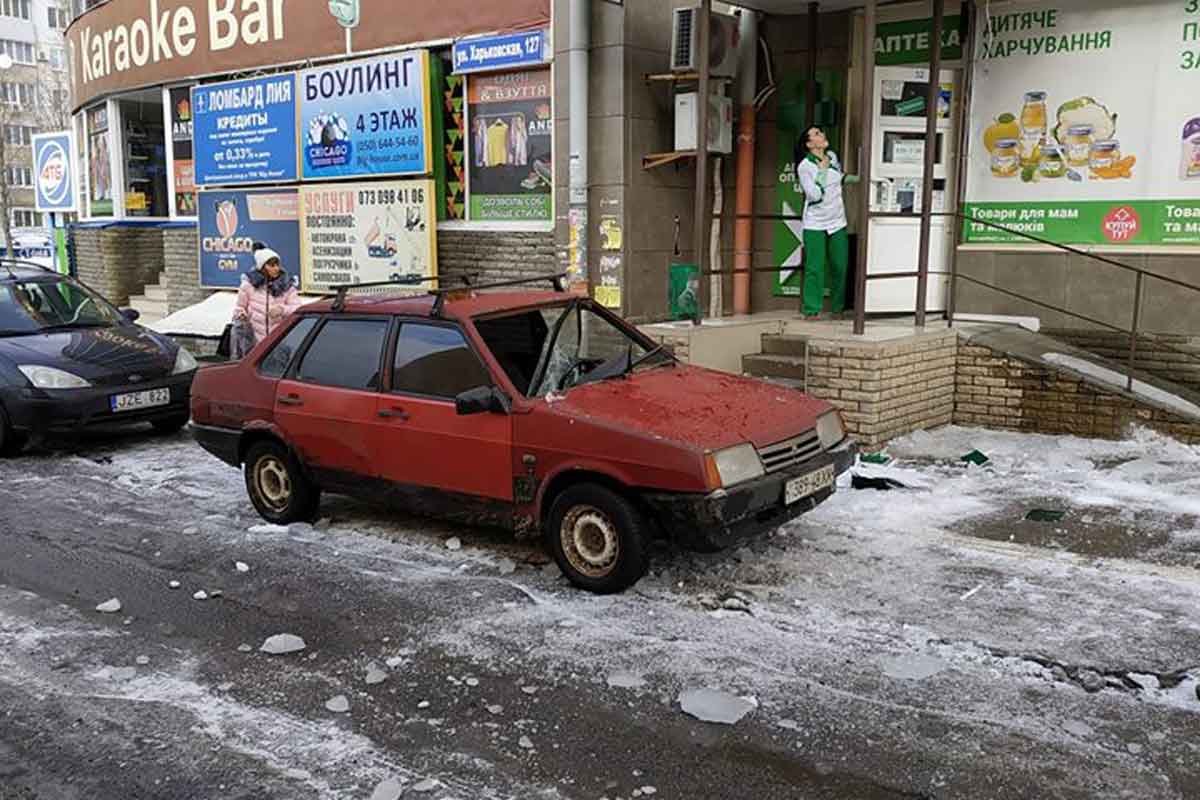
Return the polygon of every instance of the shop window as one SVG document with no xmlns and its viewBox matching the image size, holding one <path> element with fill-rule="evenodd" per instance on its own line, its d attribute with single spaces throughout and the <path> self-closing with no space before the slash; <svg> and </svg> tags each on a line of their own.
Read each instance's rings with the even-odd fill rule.
<svg viewBox="0 0 1200 800">
<path fill-rule="evenodd" d="M 0 0 L 0 15 L 26 20 L 31 20 L 31 0 Z"/>
<path fill-rule="evenodd" d="M 552 141 L 553 121 L 551 107 L 552 88 L 551 71 L 546 69 L 468 76 L 468 219 L 475 221 L 550 222 L 553 218 L 552 183 Z"/>
<path fill-rule="evenodd" d="M 190 87 L 176 87 L 169 90 L 169 95 L 173 154 L 172 169 L 175 212 L 177 216 L 191 217 L 197 215 L 197 201 L 193 154 L 193 125 L 190 96 Z"/>
<path fill-rule="evenodd" d="M 88 151 L 87 155 L 88 167 L 88 211 L 92 217 L 108 217 L 114 214 L 112 169 L 111 168 L 109 123 L 106 104 L 87 110 L 86 117 Z"/>
<path fill-rule="evenodd" d="M 122 126 L 120 138 L 124 165 L 124 191 L 126 217 L 169 217 L 165 130 L 163 123 L 163 110 L 160 92 L 148 92 L 137 96 L 123 98 L 118 101 Z"/>
</svg>

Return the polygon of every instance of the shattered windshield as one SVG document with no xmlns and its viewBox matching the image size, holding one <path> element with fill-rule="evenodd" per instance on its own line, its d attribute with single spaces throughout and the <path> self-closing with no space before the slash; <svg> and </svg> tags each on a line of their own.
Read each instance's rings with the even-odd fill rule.
<svg viewBox="0 0 1200 800">
<path fill-rule="evenodd" d="M 24 334 L 63 328 L 90 327 L 106 327 L 120 323 L 120 314 L 107 302 L 78 285 L 64 280 L 38 280 L 34 281 L 22 281 L 0 284 L 0 335 Z"/>
</svg>

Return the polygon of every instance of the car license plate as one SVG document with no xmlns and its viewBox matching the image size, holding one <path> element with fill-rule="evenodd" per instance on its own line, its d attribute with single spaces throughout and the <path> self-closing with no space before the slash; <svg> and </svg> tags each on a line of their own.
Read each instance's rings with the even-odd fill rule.
<svg viewBox="0 0 1200 800">
<path fill-rule="evenodd" d="M 830 465 L 790 480 L 785 485 L 785 504 L 790 505 L 832 486 L 835 479 L 834 467 Z"/>
<path fill-rule="evenodd" d="M 145 391 L 116 395 L 110 398 L 112 413 L 118 413 L 128 411 L 169 405 L 171 401 L 170 388 L 161 388 Z"/>
</svg>

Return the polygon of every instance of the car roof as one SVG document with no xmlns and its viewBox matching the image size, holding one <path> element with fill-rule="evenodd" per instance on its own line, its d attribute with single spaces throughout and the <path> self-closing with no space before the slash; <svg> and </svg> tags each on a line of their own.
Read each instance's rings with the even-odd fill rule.
<svg viewBox="0 0 1200 800">
<path fill-rule="evenodd" d="M 560 304 L 576 297 L 576 295 L 552 291 L 475 291 L 466 288 L 445 294 L 441 317 L 446 318 L 466 319 L 511 311 Z M 402 295 L 393 293 L 362 295 L 348 293 L 340 312 L 346 314 L 373 314 L 431 316 L 436 298 L 434 294 Z M 334 299 L 328 298 L 305 306 L 304 310 L 317 313 L 333 311 Z"/>
<path fill-rule="evenodd" d="M 26 280 L 39 278 L 60 280 L 67 277 L 61 274 L 42 266 L 28 262 L 8 261 L 0 258 L 0 282 L 8 282 L 14 280 Z"/>
</svg>

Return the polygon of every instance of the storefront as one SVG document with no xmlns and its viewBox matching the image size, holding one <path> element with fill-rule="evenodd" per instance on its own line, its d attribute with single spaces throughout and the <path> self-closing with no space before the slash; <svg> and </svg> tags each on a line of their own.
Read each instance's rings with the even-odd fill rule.
<svg viewBox="0 0 1200 800">
<path fill-rule="evenodd" d="M 252 263 L 252 246 L 260 241 L 281 252 L 305 293 L 324 293 L 334 284 L 519 268 L 546 271 L 554 269 L 554 100 L 550 0 L 505 0 L 484 6 L 459 0 L 405 4 L 402 10 L 386 0 L 352 0 L 320 4 L 319 13 L 294 14 L 283 0 L 230 4 L 192 0 L 166 8 L 140 0 L 112 0 L 84 11 L 68 28 L 82 214 L 73 234 L 76 265 L 85 279 L 123 303 L 129 296 L 159 316 L 201 299 L 212 289 L 234 288 Z M 163 290 L 165 302 L 139 296 Z"/>
</svg>

